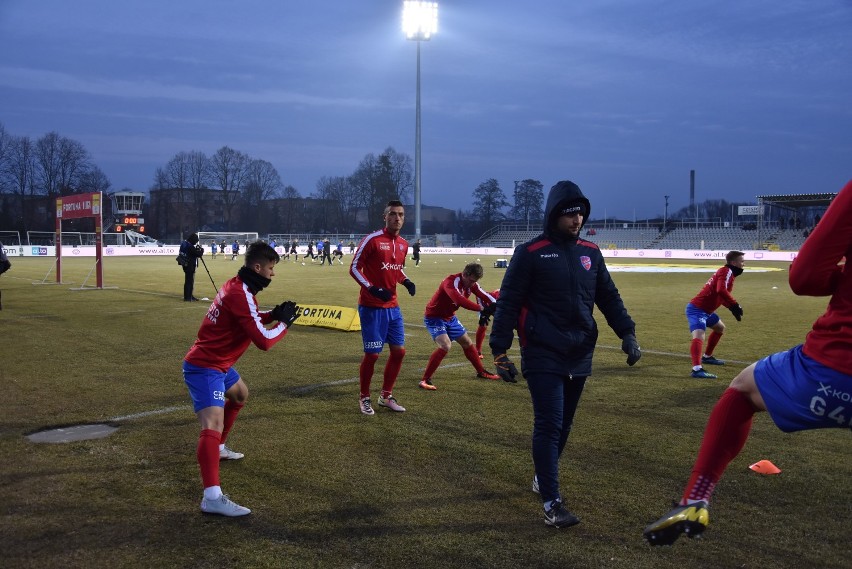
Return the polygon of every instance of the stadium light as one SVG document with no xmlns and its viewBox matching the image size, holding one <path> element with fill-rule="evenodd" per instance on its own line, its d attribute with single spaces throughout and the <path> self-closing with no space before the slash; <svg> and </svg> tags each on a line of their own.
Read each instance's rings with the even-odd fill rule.
<svg viewBox="0 0 852 569">
<path fill-rule="evenodd" d="M 403 3 L 402 26 L 407 39 L 415 41 L 417 45 L 416 54 L 416 117 L 415 150 L 415 239 L 420 239 L 421 235 L 421 135 L 420 42 L 429 40 L 437 31 L 438 17 L 437 19 L 438 6 L 436 2 L 431 2 L 407 0 Z"/>
</svg>

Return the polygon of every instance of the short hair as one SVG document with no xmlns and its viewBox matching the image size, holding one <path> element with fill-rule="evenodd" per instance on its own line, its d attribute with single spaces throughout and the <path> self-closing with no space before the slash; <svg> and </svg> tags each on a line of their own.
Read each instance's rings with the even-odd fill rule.
<svg viewBox="0 0 852 569">
<path fill-rule="evenodd" d="M 738 257 L 743 256 L 744 256 L 744 252 L 740 251 L 733 250 L 728 253 L 727 254 L 725 258 L 726 259 L 726 263 L 730 263 L 731 262 Z"/>
<path fill-rule="evenodd" d="M 483 268 L 480 264 L 476 263 L 470 263 L 465 266 L 463 270 L 463 274 L 469 277 L 473 277 L 477 280 L 481 279 L 484 273 Z"/>
<path fill-rule="evenodd" d="M 273 262 L 277 264 L 280 260 L 280 257 L 273 247 L 262 241 L 258 240 L 248 245 L 245 255 L 245 266 L 250 266 L 256 263 L 267 262 Z"/>
<path fill-rule="evenodd" d="M 389 211 L 391 207 L 404 207 L 403 203 L 399 200 L 390 200 L 387 204 L 384 210 L 384 212 L 386 215 Z"/>
</svg>

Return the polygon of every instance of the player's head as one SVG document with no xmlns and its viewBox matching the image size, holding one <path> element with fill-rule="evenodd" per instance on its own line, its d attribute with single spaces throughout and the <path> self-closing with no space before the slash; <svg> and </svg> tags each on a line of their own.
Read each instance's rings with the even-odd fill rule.
<svg viewBox="0 0 852 569">
<path fill-rule="evenodd" d="M 576 238 L 588 218 L 590 211 L 590 203 L 576 184 L 567 180 L 559 182 L 552 187 L 548 195 L 546 206 L 546 221 L 545 232 Z"/>
<path fill-rule="evenodd" d="M 467 282 L 467 285 L 477 282 L 481 279 L 484 273 L 483 268 L 480 264 L 476 263 L 469 263 L 463 268 L 462 275 Z"/>
<path fill-rule="evenodd" d="M 391 200 L 386 205 L 383 216 L 386 224 L 385 226 L 389 233 L 396 235 L 399 234 L 404 222 L 405 214 L 404 207 L 401 201 L 397 200 Z"/>
<path fill-rule="evenodd" d="M 744 263 L 744 252 L 740 251 L 733 250 L 726 254 L 726 264 L 731 265 L 737 266 L 741 267 Z"/>
<path fill-rule="evenodd" d="M 260 241 L 256 241 L 249 244 L 246 250 L 244 265 L 248 268 L 267 278 L 274 276 L 274 267 L 280 260 L 279 254 L 267 243 Z"/>
<path fill-rule="evenodd" d="M 187 237 L 187 241 L 191 244 L 194 245 L 198 244 L 199 240 L 199 237 L 197 233 L 193 233 Z"/>
</svg>

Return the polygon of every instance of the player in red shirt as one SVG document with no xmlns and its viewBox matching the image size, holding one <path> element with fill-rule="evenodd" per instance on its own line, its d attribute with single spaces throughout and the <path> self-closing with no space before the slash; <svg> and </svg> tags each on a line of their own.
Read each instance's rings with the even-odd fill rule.
<svg viewBox="0 0 852 569">
<path fill-rule="evenodd" d="M 454 314 L 460 307 L 479 312 L 481 305 L 468 299 L 472 293 L 487 306 L 495 305 L 496 299 L 479 287 L 478 282 L 483 276 L 483 267 L 475 262 L 465 266 L 462 273 L 450 275 L 444 279 L 425 308 L 424 324 L 438 347 L 431 354 L 419 387 L 428 390 L 437 390 L 431 379 L 451 347 L 452 341 L 457 341 L 464 351 L 465 356 L 473 365 L 477 373 L 477 377 L 493 380 L 501 379 L 498 375 L 489 372 L 484 369 L 477 350 L 464 327 Z"/>
<path fill-rule="evenodd" d="M 728 465 L 741 451 L 747 439 L 755 412 L 767 411 L 774 422 L 784 432 L 826 428 L 852 428 L 852 273 L 847 262 L 852 256 L 852 180 L 837 195 L 823 217 L 809 236 L 790 267 L 789 284 L 794 294 L 810 296 L 831 296 L 826 312 L 816 320 L 803 345 L 768 356 L 740 372 L 711 411 L 696 461 L 679 505 L 644 530 L 645 539 L 652 545 L 670 545 L 683 533 L 695 538 L 705 530 L 709 522 L 708 504 L 714 489 Z"/>
<path fill-rule="evenodd" d="M 729 309 L 738 322 L 742 319 L 743 309 L 731 294 L 735 278 L 743 272 L 744 260 L 744 253 L 740 251 L 730 251 L 726 256 L 726 264 L 715 272 L 695 297 L 686 305 L 686 314 L 692 336 L 690 351 L 692 362 L 692 377 L 714 379 L 718 376 L 705 371 L 701 364 L 724 365 L 725 361 L 715 358 L 712 354 L 726 328 L 719 316 L 715 312 L 722 304 Z M 707 348 L 702 351 L 707 326 L 713 329 L 707 341 Z"/>
<path fill-rule="evenodd" d="M 183 360 L 183 375 L 201 425 L 197 454 L 204 490 L 201 508 L 202 512 L 233 517 L 249 514 L 251 510 L 233 502 L 222 492 L 219 479 L 219 461 L 241 459 L 244 455 L 228 448 L 225 443 L 234 423 L 248 396 L 248 389 L 237 371 L 232 367 L 252 343 L 265 352 L 283 338 L 299 314 L 299 309 L 293 301 L 284 302 L 270 311 L 259 311 L 255 295 L 270 284 L 280 257 L 268 244 L 257 240 L 247 248 L 244 265 L 235 277 L 225 283 L 212 302 L 202 323 L 196 340 Z"/>
<path fill-rule="evenodd" d="M 353 257 L 350 268 L 350 275 L 360 284 L 358 307 L 364 351 L 364 355 L 359 370 L 360 389 L 359 408 L 363 414 L 371 416 L 375 414 L 370 397 L 370 386 L 375 364 L 385 343 L 389 344 L 390 354 L 384 370 L 383 384 L 378 404 L 393 411 L 404 412 L 405 408 L 397 402 L 392 393 L 405 354 L 403 321 L 396 295 L 396 284 L 404 285 L 411 296 L 415 295 L 416 287 L 403 271 L 409 243 L 399 235 L 406 215 L 401 201 L 391 200 L 384 210 L 385 228 L 365 236 Z"/>
</svg>

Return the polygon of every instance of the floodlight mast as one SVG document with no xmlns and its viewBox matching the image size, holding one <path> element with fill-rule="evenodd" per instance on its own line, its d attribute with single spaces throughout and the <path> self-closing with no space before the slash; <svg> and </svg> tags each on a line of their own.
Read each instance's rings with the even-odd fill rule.
<svg viewBox="0 0 852 569">
<path fill-rule="evenodd" d="M 415 0 L 408 0 L 403 3 L 403 31 L 408 39 L 416 42 L 417 46 L 416 53 L 416 121 L 415 144 L 415 239 L 421 239 L 421 117 L 420 42 L 429 40 L 437 31 L 438 17 L 437 19 L 438 3 Z"/>
</svg>

